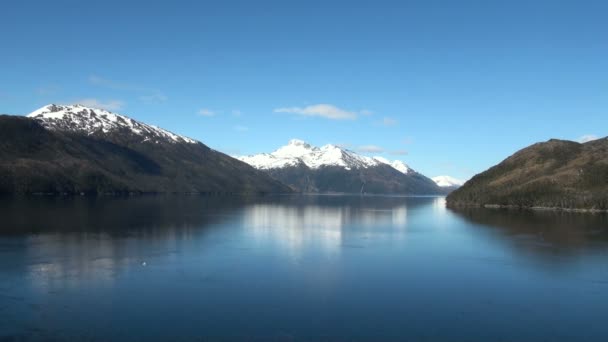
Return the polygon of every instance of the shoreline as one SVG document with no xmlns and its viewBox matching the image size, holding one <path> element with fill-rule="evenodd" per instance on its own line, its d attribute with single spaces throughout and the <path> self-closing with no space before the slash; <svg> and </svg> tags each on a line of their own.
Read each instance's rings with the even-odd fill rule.
<svg viewBox="0 0 608 342">
<path fill-rule="evenodd" d="M 512 205 L 490 204 L 459 204 L 453 205 L 447 204 L 446 207 L 455 209 L 462 208 L 473 208 L 496 209 L 525 210 L 540 211 L 556 211 L 578 213 L 608 213 L 608 209 L 579 208 L 548 207 L 540 206 L 526 206 Z"/>
</svg>

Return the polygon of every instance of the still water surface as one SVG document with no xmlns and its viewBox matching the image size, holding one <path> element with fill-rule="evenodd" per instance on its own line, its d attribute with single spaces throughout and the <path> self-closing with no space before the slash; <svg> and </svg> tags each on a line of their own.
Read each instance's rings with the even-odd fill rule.
<svg viewBox="0 0 608 342">
<path fill-rule="evenodd" d="M 406 341 L 608 341 L 608 215 L 498 210 L 450 211 L 441 197 L 271 196 L 258 198 L 161 196 L 155 197 L 82 199 L 70 198 L 0 199 L 0 340 L 35 340 L 144 341 L 163 340 L 344 341 L 359 340 Z"/>
</svg>

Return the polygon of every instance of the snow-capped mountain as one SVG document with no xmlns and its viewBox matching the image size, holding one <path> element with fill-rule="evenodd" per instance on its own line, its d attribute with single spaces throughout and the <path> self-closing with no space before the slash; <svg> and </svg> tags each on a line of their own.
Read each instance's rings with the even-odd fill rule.
<svg viewBox="0 0 608 342">
<path fill-rule="evenodd" d="M 0 193 L 108 194 L 141 193 L 249 193 L 292 192 L 290 188 L 265 173 L 196 141 L 144 123 L 104 110 L 77 105 L 64 106 L 49 105 L 35 111 L 26 117 L 13 115 L 0 115 L 0 189 Z"/>
<path fill-rule="evenodd" d="M 0 167 L 0 193 L 91 194 L 159 193 L 255 193 L 292 192 L 290 188 L 260 170 L 212 149 L 202 143 L 126 117 L 103 110 L 76 105 L 70 106 L 48 105 L 26 116 L 0 115 Z"/>
<path fill-rule="evenodd" d="M 385 158 L 377 156 L 376 156 L 372 158 L 382 163 L 389 165 L 400 172 L 404 174 L 407 174 L 415 171 L 408 166 L 408 165 L 403 162 L 399 160 L 390 161 Z"/>
<path fill-rule="evenodd" d="M 450 176 L 447 176 L 443 175 L 445 176 L 441 176 L 433 177 L 432 179 L 438 186 L 443 187 L 458 187 L 463 185 L 464 181 L 455 178 Z"/>
<path fill-rule="evenodd" d="M 53 130 L 68 131 L 83 133 L 87 135 L 100 134 L 108 134 L 114 132 L 121 132 L 128 131 L 136 135 L 141 136 L 142 141 L 148 141 L 158 143 L 162 141 L 172 143 L 183 143 L 196 144 L 198 141 L 179 135 L 173 133 L 158 127 L 140 122 L 119 114 L 114 113 L 101 109 L 90 108 L 80 105 L 60 105 L 50 104 L 30 113 L 27 117 L 32 118 L 41 123 L 43 127 Z"/>
<path fill-rule="evenodd" d="M 400 160 L 391 161 L 381 157 L 371 157 L 363 156 L 342 147 L 330 144 L 319 147 L 313 146 L 301 140 L 293 139 L 286 145 L 271 153 L 265 153 L 237 158 L 267 173 L 298 191 L 307 192 L 373 193 L 410 194 L 439 194 L 443 191 L 430 179 L 418 173 Z"/>
<path fill-rule="evenodd" d="M 311 169 L 316 169 L 327 166 L 334 166 L 341 167 L 347 170 L 367 168 L 386 164 L 405 174 L 414 171 L 400 160 L 390 161 L 381 157 L 372 157 L 363 156 L 344 148 L 330 144 L 319 147 L 313 146 L 299 139 L 292 139 L 284 146 L 271 153 L 265 153 L 248 156 L 237 156 L 237 158 L 249 164 L 258 169 L 266 170 L 304 165 Z"/>
</svg>

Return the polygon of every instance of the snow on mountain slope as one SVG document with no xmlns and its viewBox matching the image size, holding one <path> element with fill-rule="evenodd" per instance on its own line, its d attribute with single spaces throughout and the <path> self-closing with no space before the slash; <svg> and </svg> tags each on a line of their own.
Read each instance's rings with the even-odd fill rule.
<svg viewBox="0 0 608 342">
<path fill-rule="evenodd" d="M 348 170 L 353 169 L 366 168 L 386 164 L 391 166 L 403 173 L 409 173 L 411 170 L 407 165 L 400 161 L 389 161 L 381 157 L 375 157 L 373 158 L 359 155 L 352 151 L 330 144 L 320 147 L 313 146 L 301 140 L 295 139 L 291 139 L 287 145 L 282 147 L 271 153 L 265 153 L 248 156 L 237 156 L 237 158 L 249 164 L 258 169 L 272 169 L 296 166 L 303 164 L 314 170 L 322 166 L 337 166 L 342 167 Z"/>
<path fill-rule="evenodd" d="M 461 180 L 448 176 L 436 176 L 438 177 L 433 177 L 432 179 L 438 186 L 443 187 L 449 187 L 462 186 L 465 182 Z"/>
<path fill-rule="evenodd" d="M 379 156 L 375 156 L 374 159 L 382 163 L 389 165 L 400 172 L 404 174 L 407 174 L 414 171 L 408 165 L 403 162 L 399 160 L 390 161 L 385 158 Z"/>
<path fill-rule="evenodd" d="M 142 123 L 122 115 L 113 113 L 102 109 L 96 109 L 87 107 L 80 105 L 60 105 L 50 104 L 39 109 L 26 116 L 37 120 L 46 128 L 55 130 L 81 132 L 89 135 L 100 132 L 105 133 L 109 133 L 123 130 L 127 130 L 142 137 L 144 141 L 151 141 L 157 143 L 160 141 L 164 141 L 172 143 L 187 143 L 194 144 L 198 141 L 176 134 L 155 126 Z"/>
</svg>

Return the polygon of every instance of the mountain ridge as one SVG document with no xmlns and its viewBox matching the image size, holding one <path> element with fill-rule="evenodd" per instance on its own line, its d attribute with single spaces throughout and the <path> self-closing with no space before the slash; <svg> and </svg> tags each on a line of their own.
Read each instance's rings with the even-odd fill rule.
<svg viewBox="0 0 608 342">
<path fill-rule="evenodd" d="M 123 116 L 98 109 L 81 106 L 66 106 L 48 105 L 32 113 L 29 117 L 0 115 L 0 193 L 66 193 L 70 194 L 169 193 L 250 193 L 291 192 L 291 189 L 247 164 L 212 149 L 200 142 Z"/>
<path fill-rule="evenodd" d="M 101 136 L 119 130 L 126 130 L 137 135 L 144 137 L 143 142 L 149 141 L 158 142 L 160 138 L 167 142 L 178 143 L 183 142 L 193 144 L 199 143 L 198 141 L 190 138 L 173 133 L 169 131 L 153 125 L 149 125 L 120 114 L 114 113 L 103 109 L 91 108 L 79 104 L 71 105 L 63 105 L 49 104 L 25 116 L 37 120 L 43 127 L 54 130 L 77 132 L 83 133 L 89 135 L 96 135 Z"/>
<path fill-rule="evenodd" d="M 288 144 L 279 148 L 273 152 L 244 156 L 234 156 L 237 158 L 259 169 L 270 169 L 293 166 L 303 164 L 312 169 L 316 169 L 326 166 L 337 166 L 352 169 L 364 168 L 386 164 L 405 174 L 413 171 L 408 165 L 399 160 L 391 161 L 379 156 L 372 157 L 362 156 L 348 149 L 332 144 L 327 144 L 321 147 L 317 147 L 299 139 L 291 139 Z"/>
<path fill-rule="evenodd" d="M 445 175 L 441 175 L 441 176 L 432 177 L 431 179 L 436 182 L 439 186 L 444 187 L 452 187 L 456 186 L 458 187 L 463 185 L 465 181 L 462 181 L 453 177 Z"/>
<path fill-rule="evenodd" d="M 608 137 L 584 143 L 554 139 L 534 144 L 518 151 L 498 164 L 475 176 L 447 197 L 447 204 L 452 207 L 469 206 L 536 208 L 555 208 L 571 210 L 608 210 Z"/>
<path fill-rule="evenodd" d="M 291 139 L 286 146 L 280 147 L 273 152 L 253 155 L 236 157 L 258 169 L 266 172 L 276 179 L 290 186 L 296 191 L 315 192 L 413 194 L 445 194 L 445 190 L 438 187 L 432 180 L 417 172 L 401 161 L 390 161 L 384 158 L 363 156 L 345 148 L 330 144 L 319 147 L 313 146 L 300 139 Z"/>
</svg>

